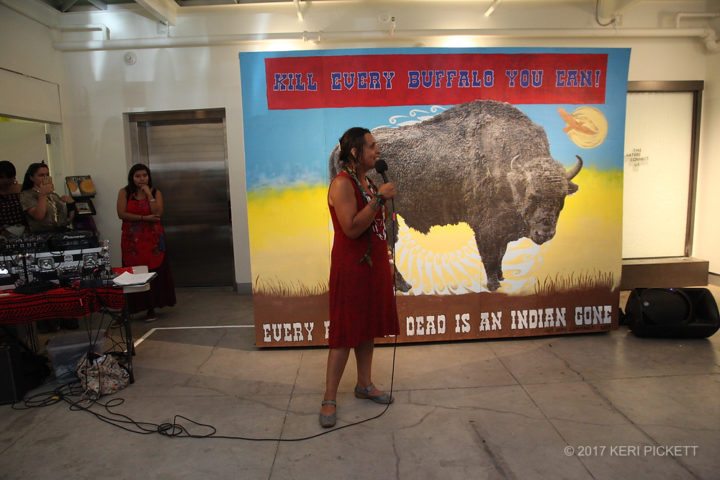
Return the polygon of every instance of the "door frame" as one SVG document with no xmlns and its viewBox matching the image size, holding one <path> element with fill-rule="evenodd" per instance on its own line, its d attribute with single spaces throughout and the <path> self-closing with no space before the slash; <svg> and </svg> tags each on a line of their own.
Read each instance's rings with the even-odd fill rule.
<svg viewBox="0 0 720 480">
<path fill-rule="evenodd" d="M 148 158 L 149 154 L 147 139 L 147 135 L 140 135 L 141 124 L 149 122 L 152 126 L 173 125 L 196 125 L 206 123 L 218 123 L 223 125 L 223 137 L 225 153 L 225 183 L 224 187 L 228 202 L 228 225 L 230 229 L 232 251 L 236 250 L 233 236 L 230 187 L 229 182 L 229 173 L 227 153 L 227 135 L 226 112 L 225 108 L 208 108 L 204 109 L 178 110 L 139 112 L 128 112 L 123 114 L 126 133 L 126 150 L 130 154 L 126 156 L 127 170 L 137 163 L 143 163 L 142 158 Z M 234 255 L 230 263 L 232 271 L 232 280 L 231 284 L 236 291 L 237 289 Z M 133 146 L 137 144 L 137 151 Z"/>
<path fill-rule="evenodd" d="M 695 213 L 699 154 L 701 113 L 702 109 L 702 92 L 704 88 L 704 81 L 628 81 L 627 93 L 670 93 L 687 92 L 692 93 L 692 112 L 691 141 L 688 196 L 684 253 L 685 257 L 691 257 L 694 238 Z"/>
</svg>

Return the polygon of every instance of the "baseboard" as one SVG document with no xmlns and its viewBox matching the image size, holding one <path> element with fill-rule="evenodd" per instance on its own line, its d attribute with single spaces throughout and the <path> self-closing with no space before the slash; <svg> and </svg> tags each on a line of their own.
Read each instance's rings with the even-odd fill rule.
<svg viewBox="0 0 720 480">
<path fill-rule="evenodd" d="M 236 283 L 235 286 L 235 291 L 240 295 L 252 295 L 252 285 L 249 281 L 245 283 Z"/>
<path fill-rule="evenodd" d="M 664 288 L 702 286 L 707 285 L 709 280 L 709 261 L 691 257 L 671 258 L 628 259 L 623 261 L 622 267 L 621 290 L 631 290 L 635 288 Z"/>
</svg>

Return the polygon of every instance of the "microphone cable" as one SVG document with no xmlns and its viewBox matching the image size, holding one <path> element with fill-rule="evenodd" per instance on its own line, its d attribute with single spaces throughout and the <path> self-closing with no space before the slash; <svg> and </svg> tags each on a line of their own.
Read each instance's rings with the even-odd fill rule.
<svg viewBox="0 0 720 480">
<path fill-rule="evenodd" d="M 380 413 L 371 417 L 344 425 L 327 429 L 316 434 L 302 437 L 291 438 L 249 437 L 221 435 L 215 435 L 216 429 L 209 425 L 204 425 L 176 414 L 172 423 L 159 425 L 157 433 L 171 437 L 205 438 L 230 439 L 264 442 L 300 442 L 320 437 L 338 431 L 372 421 L 384 415 L 390 407 L 391 403 L 387 403 Z M 397 222 L 394 199 L 390 199 L 392 213 L 390 225 L 391 244 L 390 251 L 390 263 L 393 267 L 392 279 L 393 297 L 397 312 L 397 303 L 396 296 L 397 290 L 395 282 L 395 230 Z M 177 423 L 177 419 L 184 419 L 198 426 L 213 428 L 211 433 L 204 435 L 191 434 L 185 427 Z M 389 395 L 393 399 L 395 369 L 399 330 L 399 318 L 398 320 L 398 334 L 394 336 Z M 388 182 L 384 174 L 383 174 L 384 180 Z"/>
<path fill-rule="evenodd" d="M 240 440 L 258 442 L 300 442 L 320 437 L 374 420 L 384 415 L 392 404 L 386 404 L 381 412 L 365 419 L 328 429 L 312 435 L 291 438 L 277 437 L 253 437 L 226 435 L 217 435 L 217 428 L 212 425 L 200 423 L 182 415 L 175 415 L 171 423 L 157 423 L 137 421 L 126 415 L 112 411 L 126 400 L 117 396 L 105 402 L 84 397 L 78 381 L 72 384 L 63 385 L 52 391 L 38 393 L 25 400 L 24 408 L 18 407 L 13 403 L 12 408 L 18 410 L 49 406 L 62 401 L 68 403 L 70 411 L 83 411 L 95 416 L 98 420 L 129 432 L 143 435 L 156 434 L 172 438 Z M 395 228 L 397 220 L 393 198 L 391 201 L 392 210 L 391 223 L 391 235 L 390 259 L 393 269 L 392 280 L 394 301 L 397 310 L 395 275 Z M 392 399 L 394 389 L 394 380 L 399 331 L 399 318 L 398 321 L 398 333 L 394 338 L 389 394 Z M 197 427 L 205 429 L 205 433 L 195 433 L 179 422 L 183 420 L 191 424 L 190 428 Z M 106 413 L 94 411 L 93 406 L 101 406 Z M 80 400 L 70 400 L 71 396 L 81 396 Z M 290 398 L 294 392 L 294 386 Z"/>
<path fill-rule="evenodd" d="M 124 403 L 126 399 L 119 397 L 114 397 L 104 402 L 99 399 L 93 399 L 85 396 L 79 380 L 70 384 L 62 385 L 51 391 L 37 393 L 25 399 L 22 407 L 13 402 L 12 409 L 19 410 L 50 406 L 62 401 L 68 404 L 70 411 L 83 411 L 92 415 L 98 420 L 131 433 L 144 435 L 157 434 L 173 438 L 240 440 L 256 442 L 299 442 L 313 439 L 374 420 L 384 415 L 392 404 L 386 404 L 380 413 L 362 420 L 324 430 L 316 434 L 293 438 L 277 437 L 254 437 L 230 435 L 217 435 L 217 428 L 212 425 L 198 422 L 182 415 L 174 415 L 172 422 L 160 423 L 137 421 L 126 415 L 113 410 Z M 389 396 L 393 395 L 397 340 L 396 334 L 393 349 Z M 102 407 L 103 411 L 92 410 L 97 406 Z M 189 427 L 182 424 L 182 420 L 189 423 Z M 198 433 L 194 427 L 199 428 L 203 433 Z M 80 397 L 77 401 L 70 397 Z"/>
</svg>

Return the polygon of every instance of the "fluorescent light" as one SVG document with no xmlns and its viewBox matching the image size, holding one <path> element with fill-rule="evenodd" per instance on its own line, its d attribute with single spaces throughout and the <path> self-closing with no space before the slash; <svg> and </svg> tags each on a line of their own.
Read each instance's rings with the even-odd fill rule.
<svg viewBox="0 0 720 480">
<path fill-rule="evenodd" d="M 484 17 L 489 17 L 494 11 L 501 0 L 493 0 L 489 7 L 488 7 L 484 13 Z"/>
</svg>

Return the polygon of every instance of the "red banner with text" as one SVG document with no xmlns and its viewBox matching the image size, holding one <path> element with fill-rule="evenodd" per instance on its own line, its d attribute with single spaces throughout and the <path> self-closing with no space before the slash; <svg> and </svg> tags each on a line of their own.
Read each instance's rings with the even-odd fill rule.
<svg viewBox="0 0 720 480">
<path fill-rule="evenodd" d="M 361 107 L 401 105 L 453 105 L 475 100 L 495 100 L 516 104 L 596 104 L 605 102 L 607 54 L 445 54 L 291 57 L 265 58 L 268 110 L 295 109 Z"/>
</svg>

